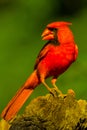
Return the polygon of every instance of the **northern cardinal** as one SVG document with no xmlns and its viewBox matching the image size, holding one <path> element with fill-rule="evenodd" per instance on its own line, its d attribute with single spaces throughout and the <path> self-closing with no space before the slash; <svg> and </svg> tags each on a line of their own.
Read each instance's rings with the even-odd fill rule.
<svg viewBox="0 0 87 130">
<path fill-rule="evenodd" d="M 46 84 L 45 79 L 52 76 L 52 84 L 58 91 L 60 95 L 62 93 L 57 87 L 55 83 L 56 83 L 57 77 L 63 73 L 65 71 L 66 71 L 69 66 L 76 60 L 78 53 L 78 48 L 76 44 L 75 43 L 73 35 L 71 31 L 68 26 L 72 24 L 70 22 L 66 22 L 62 21 L 60 22 L 54 22 L 47 25 L 45 30 L 43 31 L 42 36 L 42 40 L 48 40 L 48 41 L 44 46 L 39 53 L 38 57 L 37 55 L 36 63 L 34 67 L 34 71 L 33 72 L 22 87 L 20 88 L 16 94 L 11 100 L 8 104 L 3 111 L 1 115 L 2 117 L 3 118 L 8 121 L 12 119 L 22 106 L 31 94 L 35 88 L 35 87 L 41 83 L 51 92 L 51 88 Z"/>
</svg>

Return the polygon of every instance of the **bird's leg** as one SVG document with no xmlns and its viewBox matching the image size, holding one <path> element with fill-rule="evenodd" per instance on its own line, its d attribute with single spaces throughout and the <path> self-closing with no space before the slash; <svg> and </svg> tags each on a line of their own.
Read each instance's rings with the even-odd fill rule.
<svg viewBox="0 0 87 130">
<path fill-rule="evenodd" d="M 52 92 L 51 88 L 47 85 L 44 79 L 41 79 L 42 84 L 46 87 L 49 92 Z"/>
<path fill-rule="evenodd" d="M 62 95 L 62 93 L 58 88 L 56 85 L 57 78 L 53 77 L 51 81 L 52 84 L 55 89 L 58 93 Z"/>
<path fill-rule="evenodd" d="M 49 92 L 53 94 L 52 90 L 47 84 L 45 81 L 45 80 L 44 76 L 41 75 L 40 79 L 42 84 L 46 87 Z"/>
<path fill-rule="evenodd" d="M 53 79 L 52 78 L 52 83 L 54 87 L 54 89 L 49 87 L 45 81 L 44 77 L 43 79 L 42 77 L 41 80 L 42 83 L 47 89 L 51 94 L 55 96 L 56 95 L 55 92 L 56 91 L 58 94 L 63 95 L 62 93 L 58 88 L 55 83 L 57 81 Z M 55 81 L 55 82 L 54 83 L 54 81 Z M 54 90 L 55 88 L 55 91 Z"/>
</svg>

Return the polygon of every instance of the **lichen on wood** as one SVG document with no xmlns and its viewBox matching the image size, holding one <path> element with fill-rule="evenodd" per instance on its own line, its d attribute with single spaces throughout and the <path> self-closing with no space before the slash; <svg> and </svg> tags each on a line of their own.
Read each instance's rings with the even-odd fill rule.
<svg viewBox="0 0 87 130">
<path fill-rule="evenodd" d="M 26 108 L 24 114 L 17 116 L 13 121 L 9 130 L 87 130 L 87 102 L 84 100 L 76 100 L 74 91 L 69 89 L 66 95 L 58 95 L 58 94 L 53 88 L 53 94 L 47 94 L 46 96 L 42 96 L 38 97 L 30 102 L 30 103 Z"/>
</svg>

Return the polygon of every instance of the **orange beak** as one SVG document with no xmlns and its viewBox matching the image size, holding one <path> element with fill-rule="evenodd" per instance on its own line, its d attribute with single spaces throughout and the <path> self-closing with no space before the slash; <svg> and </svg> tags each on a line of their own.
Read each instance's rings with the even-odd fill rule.
<svg viewBox="0 0 87 130">
<path fill-rule="evenodd" d="M 41 36 L 42 36 L 42 40 L 53 40 L 54 38 L 53 32 L 47 28 L 43 31 L 43 32 Z"/>
</svg>

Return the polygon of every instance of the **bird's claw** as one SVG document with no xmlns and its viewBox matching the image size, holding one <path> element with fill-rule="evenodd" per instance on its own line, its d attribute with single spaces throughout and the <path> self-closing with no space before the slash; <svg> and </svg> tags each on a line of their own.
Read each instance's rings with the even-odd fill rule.
<svg viewBox="0 0 87 130">
<path fill-rule="evenodd" d="M 51 94 L 55 97 L 59 97 L 57 96 L 61 97 L 65 97 L 65 95 L 57 88 L 58 89 L 54 88 L 50 88 L 50 94 Z"/>
</svg>

